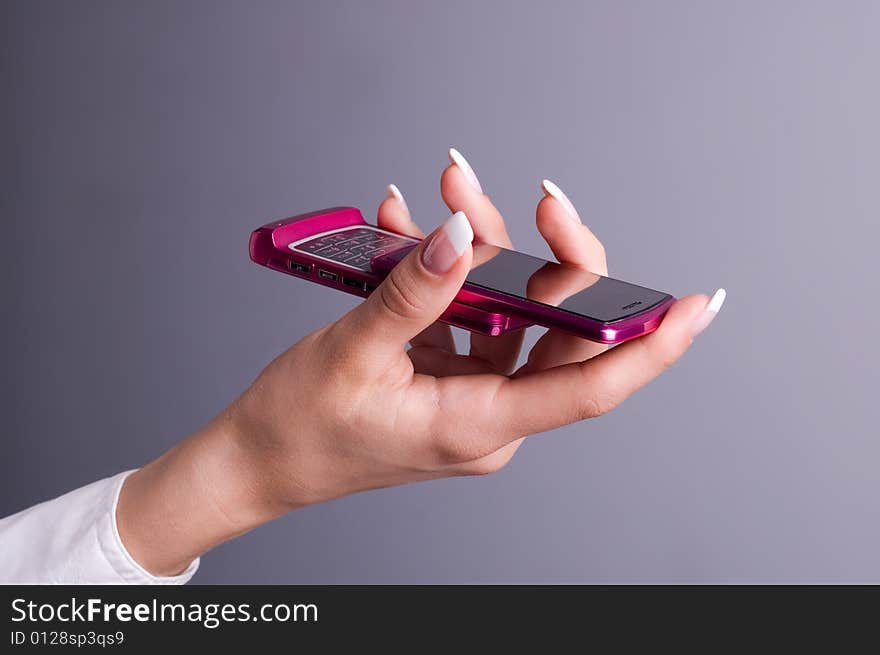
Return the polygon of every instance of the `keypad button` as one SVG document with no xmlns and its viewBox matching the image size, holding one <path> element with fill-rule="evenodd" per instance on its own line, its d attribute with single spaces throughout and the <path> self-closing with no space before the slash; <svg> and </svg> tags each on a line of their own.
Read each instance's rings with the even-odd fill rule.
<svg viewBox="0 0 880 655">
<path fill-rule="evenodd" d="M 299 244 L 296 248 L 302 251 L 312 253 L 322 248 L 326 247 L 327 244 L 320 239 L 316 239 L 302 244 Z"/>
<path fill-rule="evenodd" d="M 322 241 L 328 244 L 339 244 L 347 241 L 351 239 L 351 237 L 348 233 L 343 232 L 331 234 L 321 238 Z"/>
<path fill-rule="evenodd" d="M 362 255 L 357 255 L 355 258 L 345 263 L 348 263 L 354 266 L 361 267 L 366 267 L 365 270 L 368 270 L 372 258 Z"/>
<path fill-rule="evenodd" d="M 348 250 L 335 259 L 340 262 L 357 266 L 354 262 L 355 260 L 359 260 L 364 256 L 358 253 L 352 253 Z"/>
</svg>

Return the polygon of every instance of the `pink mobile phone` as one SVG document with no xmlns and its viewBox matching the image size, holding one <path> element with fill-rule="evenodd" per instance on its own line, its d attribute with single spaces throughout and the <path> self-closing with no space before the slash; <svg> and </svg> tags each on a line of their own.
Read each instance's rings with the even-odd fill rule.
<svg viewBox="0 0 880 655">
<path fill-rule="evenodd" d="M 674 299 L 669 294 L 487 244 L 475 243 L 472 269 L 461 290 L 440 320 L 474 332 L 496 336 L 534 324 L 562 330 L 596 342 L 614 344 L 644 335 L 656 329 Z M 375 289 L 396 264 L 418 243 L 417 239 L 393 233 L 368 224 L 356 208 L 336 207 L 275 221 L 256 229 L 250 237 L 250 255 L 252 260 L 267 267 L 364 297 Z"/>
</svg>

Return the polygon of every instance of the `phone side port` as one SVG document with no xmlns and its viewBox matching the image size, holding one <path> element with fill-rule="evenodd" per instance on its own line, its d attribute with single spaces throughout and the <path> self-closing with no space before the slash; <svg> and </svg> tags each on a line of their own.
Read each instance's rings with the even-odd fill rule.
<svg viewBox="0 0 880 655">
<path fill-rule="evenodd" d="M 365 285 L 362 281 L 347 277 L 343 276 L 342 281 L 344 285 L 360 290 L 365 290 Z"/>
<path fill-rule="evenodd" d="M 337 274 L 323 269 L 319 269 L 318 272 L 319 277 L 328 280 L 332 281 L 336 281 L 338 277 Z"/>
<path fill-rule="evenodd" d="M 300 273 L 307 274 L 311 272 L 312 268 L 311 264 L 306 264 L 294 261 L 288 261 L 289 270 Z"/>
</svg>

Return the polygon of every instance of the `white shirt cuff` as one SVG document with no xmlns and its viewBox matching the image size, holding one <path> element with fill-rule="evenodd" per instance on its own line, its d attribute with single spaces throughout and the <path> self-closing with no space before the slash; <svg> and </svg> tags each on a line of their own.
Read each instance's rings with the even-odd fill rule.
<svg viewBox="0 0 880 655">
<path fill-rule="evenodd" d="M 183 584 L 190 580 L 198 568 L 200 560 L 196 559 L 180 575 L 169 577 L 155 576 L 138 564 L 122 543 L 116 523 L 116 510 L 120 491 L 125 480 L 132 470 L 93 483 L 0 520 L 0 582 L 27 584 Z"/>
</svg>

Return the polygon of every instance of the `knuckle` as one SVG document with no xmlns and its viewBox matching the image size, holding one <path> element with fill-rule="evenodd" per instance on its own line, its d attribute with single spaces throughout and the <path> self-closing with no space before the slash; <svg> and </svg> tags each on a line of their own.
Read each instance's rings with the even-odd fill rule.
<svg viewBox="0 0 880 655">
<path fill-rule="evenodd" d="M 443 466 L 458 466 L 473 462 L 487 454 L 485 446 L 471 435 L 463 434 L 454 430 L 445 430 L 438 433 L 433 443 L 434 458 Z"/>
<path fill-rule="evenodd" d="M 596 418 L 607 412 L 605 405 L 595 396 L 589 396 L 582 399 L 578 412 L 575 418 L 579 421 L 592 418 Z"/>
<path fill-rule="evenodd" d="M 442 466 L 446 466 L 462 464 L 470 460 L 468 449 L 463 447 L 459 441 L 446 435 L 442 435 L 433 442 L 434 457 Z"/>
<path fill-rule="evenodd" d="M 482 397 L 463 407 L 457 398 L 455 407 L 450 407 L 444 402 L 442 393 L 437 396 L 437 410 L 428 428 L 430 436 L 427 443 L 430 451 L 429 456 L 439 467 L 460 470 L 466 465 L 478 468 L 485 466 L 487 473 L 495 470 L 486 462 L 475 464 L 480 460 L 493 455 L 509 441 L 506 428 L 498 429 L 501 424 L 492 413 L 493 402 Z"/>
<path fill-rule="evenodd" d="M 617 396 L 611 393 L 595 393 L 588 401 L 585 408 L 586 414 L 586 418 L 596 418 L 604 415 L 612 411 L 619 403 Z"/>
<path fill-rule="evenodd" d="M 423 306 L 414 279 L 409 275 L 400 272 L 389 276 L 379 288 L 379 297 L 382 304 L 387 311 L 396 317 L 407 320 L 417 318 L 422 314 Z"/>
<path fill-rule="evenodd" d="M 584 387 L 590 390 L 580 400 L 574 417 L 576 421 L 599 417 L 612 411 L 620 402 L 620 394 L 617 390 L 619 385 L 609 374 L 597 374 L 593 371 Z M 584 365 L 582 371 L 587 375 L 587 369 Z"/>
</svg>

